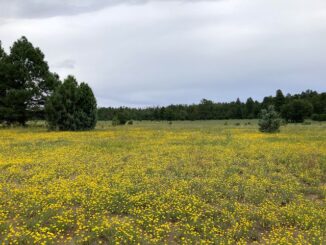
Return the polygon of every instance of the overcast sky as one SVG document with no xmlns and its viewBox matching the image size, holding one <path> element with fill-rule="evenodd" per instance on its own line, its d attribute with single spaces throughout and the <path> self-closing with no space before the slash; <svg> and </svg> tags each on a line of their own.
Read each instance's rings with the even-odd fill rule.
<svg viewBox="0 0 326 245">
<path fill-rule="evenodd" d="M 94 91 L 100 106 L 147 106 L 183 103 L 197 103 L 203 98 L 221 102 L 234 100 L 238 97 L 243 100 L 250 96 L 260 101 L 265 95 L 273 95 L 276 89 L 282 89 L 284 93 L 300 92 L 307 89 L 326 92 L 326 0 L 165 0 L 12 0 L 0 0 L 0 39 L 7 52 L 14 41 L 24 35 L 36 46 L 40 47 L 44 53 L 52 71 L 58 73 L 62 79 L 69 74 L 74 74 L 79 81 L 85 81 L 90 84 Z"/>
</svg>

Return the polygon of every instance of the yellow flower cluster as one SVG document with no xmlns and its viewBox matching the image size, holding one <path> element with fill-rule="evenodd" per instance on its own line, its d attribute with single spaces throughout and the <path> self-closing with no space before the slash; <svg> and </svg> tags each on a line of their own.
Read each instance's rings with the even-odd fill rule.
<svg viewBox="0 0 326 245">
<path fill-rule="evenodd" d="M 132 126 L 112 127 L 102 124 L 93 132 L 49 132 L 41 128 L 15 129 L 0 129 L 0 244 L 150 244 L 322 244 L 326 242 L 326 124 L 300 125 L 288 125 L 278 134 L 262 134 L 257 131 L 257 126 L 253 124 L 238 127 L 211 122 L 179 123 L 170 124 L 164 123 L 137 123 Z"/>
</svg>

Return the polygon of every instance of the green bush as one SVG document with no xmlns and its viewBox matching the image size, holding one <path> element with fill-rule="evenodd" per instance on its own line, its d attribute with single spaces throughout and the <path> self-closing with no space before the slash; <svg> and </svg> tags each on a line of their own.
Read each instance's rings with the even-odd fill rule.
<svg viewBox="0 0 326 245">
<path fill-rule="evenodd" d="M 119 112 L 121 113 L 118 113 L 114 116 L 112 120 L 112 124 L 113 126 L 124 125 L 128 122 L 129 125 L 129 121 L 128 121 L 126 116 L 124 112 Z"/>
<path fill-rule="evenodd" d="M 120 125 L 120 122 L 117 116 L 114 116 L 112 120 L 112 126 L 116 126 Z"/>
<path fill-rule="evenodd" d="M 279 114 L 275 111 L 274 106 L 269 106 L 268 109 L 263 109 L 261 112 L 261 117 L 258 124 L 259 124 L 259 131 L 269 133 L 278 132 L 281 124 L 281 121 L 279 117 Z"/>
</svg>

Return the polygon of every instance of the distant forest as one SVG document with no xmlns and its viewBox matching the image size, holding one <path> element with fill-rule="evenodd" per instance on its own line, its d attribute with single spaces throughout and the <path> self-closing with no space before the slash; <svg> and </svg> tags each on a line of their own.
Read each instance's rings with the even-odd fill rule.
<svg viewBox="0 0 326 245">
<path fill-rule="evenodd" d="M 295 120 L 297 113 L 303 118 L 311 118 L 314 120 L 322 121 L 326 120 L 326 92 L 320 93 L 310 90 L 295 95 L 287 94 L 285 97 L 281 90 L 277 90 L 275 96 L 268 96 L 264 98 L 262 102 L 249 98 L 243 103 L 239 98 L 235 101 L 227 103 L 217 103 L 203 98 L 199 104 L 185 105 L 181 104 L 158 107 L 138 108 L 121 107 L 117 108 L 112 107 L 104 108 L 98 108 L 98 120 L 111 120 L 116 117 L 123 118 L 123 120 L 166 120 L 170 121 L 175 120 L 199 120 L 234 119 L 254 119 L 259 117 L 261 110 L 271 105 L 273 105 L 276 111 L 279 112 L 282 117 L 288 121 L 300 122 L 302 119 Z"/>
</svg>

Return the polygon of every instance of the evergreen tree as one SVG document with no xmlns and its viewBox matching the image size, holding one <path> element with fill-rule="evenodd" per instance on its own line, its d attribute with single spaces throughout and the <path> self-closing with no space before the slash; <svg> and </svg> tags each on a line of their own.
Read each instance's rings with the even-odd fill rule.
<svg viewBox="0 0 326 245">
<path fill-rule="evenodd" d="M 213 119 L 213 116 L 212 116 L 214 108 L 214 104 L 213 101 L 205 99 L 202 99 L 199 105 L 198 106 L 198 110 L 200 119 L 204 120 Z M 174 120 L 173 115 L 173 107 L 172 107 L 167 108 L 171 111 L 171 116 L 166 120 Z"/>
<path fill-rule="evenodd" d="M 250 119 L 253 118 L 254 118 L 255 103 L 251 97 L 247 99 L 245 106 L 245 117 Z"/>
<path fill-rule="evenodd" d="M 78 93 L 77 104 L 78 106 L 76 111 L 79 125 L 77 127 L 81 129 L 91 129 L 95 128 L 97 119 L 97 103 L 95 97 L 91 88 L 85 83 L 81 83 L 78 89 Z"/>
<path fill-rule="evenodd" d="M 262 104 L 262 108 L 265 109 L 266 109 L 271 105 L 273 105 L 273 97 L 271 96 L 268 96 L 264 97 Z"/>
<path fill-rule="evenodd" d="M 0 83 L 5 84 L 6 91 L 2 100 L 2 118 L 8 123 L 17 122 L 24 125 L 28 119 L 32 117 L 34 113 L 43 111 L 46 97 L 54 90 L 58 83 L 58 77 L 50 73 L 48 65 L 44 59 L 44 55 L 39 48 L 35 48 L 27 39 L 26 37 L 22 37 L 14 43 L 10 50 L 10 54 L 5 59 L 5 79 Z"/>
<path fill-rule="evenodd" d="M 259 129 L 261 132 L 265 132 L 269 133 L 278 132 L 280 127 L 280 121 L 279 114 L 275 111 L 274 106 L 270 106 L 266 109 L 263 109 L 261 112 L 261 118 L 258 124 L 259 124 Z"/>
<path fill-rule="evenodd" d="M 274 103 L 275 109 L 278 113 L 279 112 L 281 111 L 281 107 L 285 104 L 285 98 L 281 90 L 280 89 L 276 91 L 276 95 L 274 99 Z"/>
<path fill-rule="evenodd" d="M 297 123 L 299 122 L 303 122 L 305 118 L 311 116 L 313 109 L 312 104 L 307 101 L 300 99 L 296 99 L 286 104 L 282 107 L 282 116 L 286 121 L 291 122 Z"/>
<path fill-rule="evenodd" d="M 239 98 L 238 97 L 235 103 L 235 113 L 234 118 L 237 119 L 242 119 L 243 117 L 242 103 L 241 102 Z"/>
<path fill-rule="evenodd" d="M 97 111 L 96 106 L 96 100 L 92 91 L 88 85 L 83 83 L 79 86 L 76 80 L 73 76 L 68 76 L 63 83 L 55 91 L 48 99 L 46 105 L 46 118 L 50 129 L 55 130 L 87 130 L 95 128 L 97 116 L 96 115 Z"/>
<path fill-rule="evenodd" d="M 6 61 L 7 55 L 3 49 L 0 40 L 0 123 L 4 121 L 5 117 L 6 110 L 5 101 L 7 89 L 7 66 Z"/>
</svg>

